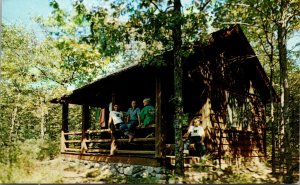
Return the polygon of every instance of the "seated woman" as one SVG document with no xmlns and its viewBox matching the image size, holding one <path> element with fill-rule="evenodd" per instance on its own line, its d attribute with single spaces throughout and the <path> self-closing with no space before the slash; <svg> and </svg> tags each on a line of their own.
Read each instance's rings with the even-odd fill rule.
<svg viewBox="0 0 300 185">
<path fill-rule="evenodd" d="M 184 141 L 184 154 L 188 154 L 189 153 L 188 146 L 193 143 L 195 145 L 196 153 L 202 157 L 205 153 L 205 147 L 204 143 L 205 133 L 203 128 L 202 125 L 201 117 L 200 116 L 193 119 L 191 124 L 189 127 L 188 132 L 182 137 L 185 137 Z M 188 138 L 188 139 L 185 138 L 189 137 Z"/>
<path fill-rule="evenodd" d="M 128 109 L 127 114 L 128 114 L 127 118 L 128 134 L 129 138 L 129 142 L 131 142 L 134 137 L 136 126 L 138 126 L 140 124 L 140 120 L 139 113 L 140 115 L 140 110 L 137 106 L 136 101 L 133 100 L 131 103 L 131 108 Z"/>
<path fill-rule="evenodd" d="M 143 100 L 144 107 L 141 111 L 139 115 L 140 116 L 140 120 L 141 124 L 138 126 L 145 127 L 146 127 L 152 124 L 154 124 L 155 114 L 155 109 L 151 104 L 151 102 L 150 98 L 147 98 Z"/>
<path fill-rule="evenodd" d="M 113 155 L 114 155 L 115 149 L 116 151 L 116 146 L 115 142 L 116 138 L 116 130 L 114 129 L 120 129 L 123 134 L 127 135 L 128 129 L 127 125 L 123 122 L 123 113 L 119 111 L 119 107 L 116 103 L 113 107 L 113 110 L 110 112 L 109 117 L 109 121 L 108 123 L 111 130 L 112 137 L 111 150 L 110 154 Z"/>
</svg>

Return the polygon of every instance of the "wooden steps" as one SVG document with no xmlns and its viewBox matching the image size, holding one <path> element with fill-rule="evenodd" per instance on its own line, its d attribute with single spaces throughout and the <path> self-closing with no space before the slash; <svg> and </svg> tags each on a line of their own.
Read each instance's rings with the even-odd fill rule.
<svg viewBox="0 0 300 185">
<path fill-rule="evenodd" d="M 185 157 L 184 158 L 184 166 L 185 168 L 189 168 L 193 166 L 194 165 L 199 164 L 201 162 L 201 158 L 196 156 L 187 156 Z M 167 156 L 166 155 L 167 161 L 168 163 L 173 166 L 175 165 L 175 156 L 169 156 L 171 155 Z"/>
</svg>

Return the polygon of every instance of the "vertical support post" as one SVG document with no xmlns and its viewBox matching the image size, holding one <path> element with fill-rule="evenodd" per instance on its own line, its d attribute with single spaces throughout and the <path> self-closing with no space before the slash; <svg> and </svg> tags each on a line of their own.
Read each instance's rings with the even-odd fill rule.
<svg viewBox="0 0 300 185">
<path fill-rule="evenodd" d="M 68 135 L 63 134 L 66 133 L 69 131 L 68 126 L 68 120 L 69 108 L 69 104 L 65 103 L 63 103 L 62 106 L 62 121 L 61 138 L 61 152 L 65 152 L 65 149 L 69 147 L 68 143 L 64 142 L 67 140 L 68 140 Z"/>
<path fill-rule="evenodd" d="M 81 153 L 86 153 L 86 152 L 88 149 L 86 142 L 86 141 L 88 138 L 88 133 L 85 132 L 90 128 L 90 113 L 89 106 L 87 104 L 83 104 L 82 107 L 82 131 L 81 148 Z"/>
<path fill-rule="evenodd" d="M 156 108 L 155 121 L 156 125 L 155 130 L 155 157 L 165 157 L 165 151 L 164 153 L 165 143 L 165 136 L 164 131 L 162 125 L 162 99 L 161 80 L 161 76 L 159 72 L 156 75 L 156 81 L 155 79 L 156 87 Z"/>
<path fill-rule="evenodd" d="M 115 151 L 117 146 L 116 145 L 116 138 L 114 133 L 113 132 L 111 133 L 111 137 L 112 141 L 111 139 L 110 153 L 111 155 L 114 154 L 114 150 Z M 116 94 L 114 89 L 112 92 L 112 97 L 111 101 L 112 103 L 111 107 L 112 105 L 111 109 L 113 110 L 113 108 L 116 102 Z M 111 129 L 110 125 L 108 124 L 109 129 Z"/>
<path fill-rule="evenodd" d="M 116 94 L 114 90 L 112 93 L 112 101 L 111 99 L 112 103 L 112 110 L 114 105 L 115 105 L 116 101 Z"/>
</svg>

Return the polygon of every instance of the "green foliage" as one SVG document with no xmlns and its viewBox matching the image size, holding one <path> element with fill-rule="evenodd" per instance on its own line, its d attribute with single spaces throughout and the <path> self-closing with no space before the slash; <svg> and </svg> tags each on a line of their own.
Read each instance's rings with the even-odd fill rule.
<svg viewBox="0 0 300 185">
<path fill-rule="evenodd" d="M 201 2 L 192 2 L 189 6 L 184 9 L 182 16 L 174 15 L 171 1 L 124 1 L 116 0 L 112 2 L 110 12 L 103 6 L 94 7 L 91 9 L 87 8 L 82 1 L 77 1 L 73 4 L 74 14 L 69 14 L 61 9 L 56 1 L 52 0 L 49 5 L 53 8 L 52 14 L 46 21 L 39 17 L 37 20 L 48 30 L 52 37 L 62 39 L 63 41 L 67 38 L 77 43 L 90 45 L 102 55 L 101 57 L 116 59 L 115 57 L 121 54 L 123 62 L 127 60 L 131 60 L 138 57 L 142 61 L 147 64 L 157 65 L 159 66 L 163 65 L 163 61 L 156 57 L 173 48 L 172 30 L 176 24 L 181 23 L 183 32 L 182 39 L 184 46 L 192 46 L 195 41 L 202 41 L 203 35 L 207 35 L 208 12 L 207 10 L 211 7 L 211 3 Z M 62 42 L 60 45 L 61 50 L 70 51 Z M 79 63 L 78 68 L 85 66 L 84 61 L 76 60 Z M 73 66 L 67 63 L 66 66 Z M 105 4 L 104 0 L 102 3 Z"/>
<path fill-rule="evenodd" d="M 126 40 L 129 36 L 129 40 L 133 40 L 137 43 L 143 44 L 138 48 L 142 55 L 140 60 L 147 64 L 162 66 L 163 61 L 156 57 L 161 55 L 165 52 L 173 49 L 174 43 L 172 36 L 173 30 L 177 24 L 182 24 L 182 38 L 183 46 L 193 46 L 195 41 L 202 41 L 203 35 L 207 35 L 207 10 L 212 5 L 209 3 L 205 4 L 204 2 L 193 2 L 183 10 L 183 15 L 178 15 L 174 13 L 171 1 L 131 1 L 126 2 L 118 0 L 115 0 L 111 5 L 114 12 L 113 15 L 121 18 L 125 15 L 129 17 L 125 22 Z"/>
<path fill-rule="evenodd" d="M 213 157 L 209 154 L 208 154 L 204 156 L 203 156 L 200 161 L 199 163 L 195 164 L 192 165 L 192 168 L 197 171 L 202 172 L 206 172 L 210 169 L 208 167 L 207 169 L 207 164 L 212 161 Z"/>
<path fill-rule="evenodd" d="M 141 178 L 128 177 L 124 178 L 126 179 L 126 184 L 154 184 L 158 183 L 158 179 L 153 177 Z"/>
<path fill-rule="evenodd" d="M 95 170 L 91 171 L 87 173 L 86 172 L 86 177 L 90 178 L 94 178 L 100 175 L 102 173 L 98 170 Z"/>
<path fill-rule="evenodd" d="M 37 159 L 52 157 L 56 155 L 59 147 L 58 141 L 59 137 L 61 113 L 57 106 L 53 106 L 49 101 L 53 96 L 65 92 L 65 88 L 58 84 L 53 84 L 51 77 L 42 74 L 38 67 L 42 66 L 49 71 L 55 68 L 50 68 L 52 63 L 48 54 L 52 50 L 43 43 L 38 43 L 35 36 L 25 31 L 22 27 L 2 25 L 3 35 L 2 41 L 3 45 L 3 54 L 1 57 L 1 64 L 2 70 L 0 86 L 1 90 L 0 107 L 1 121 L 0 129 L 1 133 L 0 138 L 1 154 L 0 165 L 3 168 L 7 168 L 6 172 L 1 175 L 1 182 L 15 182 L 25 174 L 31 173 L 31 167 Z M 35 139 L 40 138 L 46 139 L 41 143 Z M 56 73 L 55 76 L 60 76 Z"/>
<path fill-rule="evenodd" d="M 44 46 L 40 49 L 47 52 L 46 58 L 49 57 L 46 63 L 51 66 L 39 66 L 39 69 L 43 75 L 60 84 L 66 87 L 69 85 L 74 85 L 77 87 L 92 81 L 94 78 L 99 77 L 99 73 L 103 73 L 103 66 L 109 63 L 110 59 L 104 58 L 105 54 L 104 52 L 91 43 L 88 31 L 91 20 L 91 15 L 89 15 L 89 11 L 80 1 L 76 1 L 73 5 L 75 12 L 71 14 L 60 8 L 58 3 L 53 0 L 49 5 L 54 9 L 48 18 L 37 17 L 36 20 L 48 33 L 47 39 L 44 42 Z M 62 73 L 62 75 L 55 75 L 58 73 Z"/>
<path fill-rule="evenodd" d="M 187 113 L 183 115 L 183 122 L 182 126 L 189 126 L 189 121 L 188 117 L 189 119 L 189 114 Z"/>
<path fill-rule="evenodd" d="M 22 179 L 25 178 L 31 174 L 35 173 L 36 164 L 39 160 L 51 157 L 58 154 L 58 147 L 59 147 L 58 143 L 52 143 L 48 140 L 46 144 L 44 140 L 28 139 L 23 142 L 17 141 L 14 145 L 7 148 L 1 148 L 5 151 L 9 150 L 9 157 L 8 155 L 9 161 L 4 161 L 6 155 L 1 155 L 0 169 L 2 173 L 0 175 L 0 183 L 18 183 L 22 182 Z M 47 151 L 46 148 L 44 148 L 47 147 Z"/>
<path fill-rule="evenodd" d="M 128 176 L 118 176 L 114 178 L 109 177 L 111 178 L 109 178 L 105 179 L 106 183 L 111 183 L 116 184 L 114 183 L 121 184 L 157 184 L 159 180 L 157 178 L 151 177 L 140 178 Z"/>
<path fill-rule="evenodd" d="M 270 68 L 273 67 L 273 70 L 278 73 L 278 68 L 279 64 L 278 59 L 277 36 L 278 23 L 281 19 L 279 10 L 281 5 L 278 0 L 266 1 L 261 1 L 257 0 L 251 1 L 245 1 L 228 0 L 224 1 L 218 1 L 214 8 L 214 13 L 215 17 L 213 21 L 213 25 L 217 28 L 221 28 L 225 25 L 236 24 L 241 24 L 243 30 L 250 41 L 251 45 L 255 48 L 255 52 L 265 68 L 266 68 L 268 73 Z M 292 0 L 285 1 L 289 4 L 287 12 L 289 13 L 290 18 L 288 21 L 288 26 L 287 31 L 288 35 L 292 35 L 297 29 L 298 20 L 296 19 L 300 17 L 299 6 Z M 275 83 L 279 83 L 278 77 L 273 79 L 275 79 Z"/>
<path fill-rule="evenodd" d="M 38 160 L 52 159 L 53 159 L 58 156 L 58 155 L 60 152 L 60 147 L 59 149 L 60 143 L 56 141 L 57 142 L 49 141 L 51 140 L 46 140 L 40 147 L 40 152 L 38 154 Z"/>
</svg>

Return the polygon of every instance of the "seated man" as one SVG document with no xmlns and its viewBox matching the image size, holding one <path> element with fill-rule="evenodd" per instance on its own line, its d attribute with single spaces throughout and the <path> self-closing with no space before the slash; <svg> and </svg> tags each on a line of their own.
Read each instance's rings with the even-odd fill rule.
<svg viewBox="0 0 300 185">
<path fill-rule="evenodd" d="M 123 113 L 119 111 L 119 107 L 116 103 L 113 107 L 113 109 L 110 113 L 109 117 L 109 121 L 108 123 L 111 130 L 112 138 L 111 149 L 111 153 L 109 154 L 113 155 L 115 150 L 116 150 L 116 146 L 115 142 L 116 136 L 116 130 L 114 129 L 120 129 L 122 133 L 124 133 L 126 135 L 128 131 L 128 127 L 127 126 L 123 121 Z"/>
<path fill-rule="evenodd" d="M 188 140 L 184 139 L 184 154 L 188 154 L 188 148 L 189 144 L 193 143 L 194 144 L 196 149 L 196 153 L 202 157 L 205 153 L 205 147 L 204 142 L 205 134 L 204 130 L 202 126 L 202 122 L 199 117 L 193 119 L 191 124 L 189 127 L 188 131 L 183 137 L 187 138 L 188 136 L 189 138 Z"/>
<path fill-rule="evenodd" d="M 155 109 L 151 104 L 151 102 L 150 98 L 147 98 L 143 100 L 144 107 L 141 111 L 139 115 L 140 116 L 140 120 L 141 124 L 138 126 L 145 127 L 146 127 L 152 124 L 154 124 L 155 114 Z"/>
<path fill-rule="evenodd" d="M 140 120 L 139 113 L 140 115 L 140 110 L 137 106 L 136 103 L 137 102 L 133 100 L 131 103 L 131 108 L 129 108 L 127 114 L 128 114 L 127 118 L 128 134 L 129 138 L 129 142 L 131 142 L 134 137 L 134 133 L 135 133 L 136 126 L 140 125 Z"/>
</svg>

